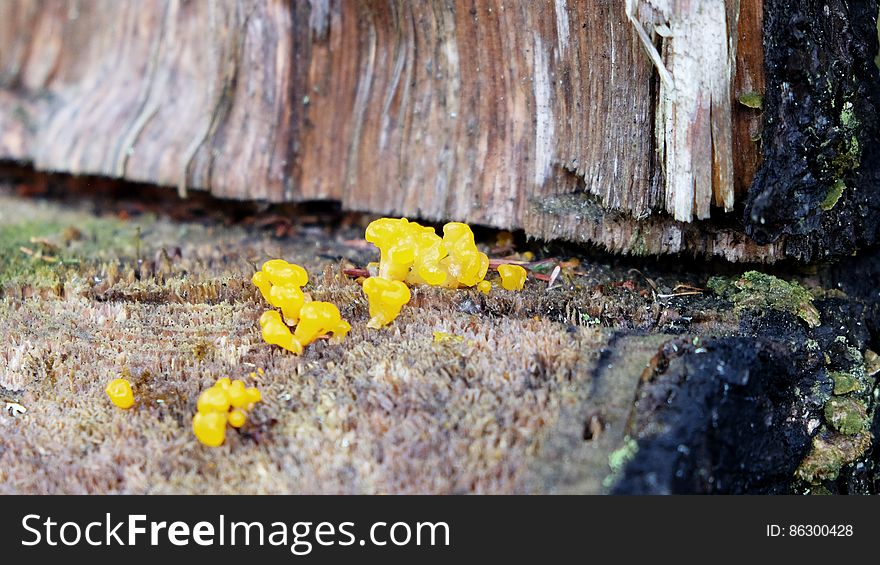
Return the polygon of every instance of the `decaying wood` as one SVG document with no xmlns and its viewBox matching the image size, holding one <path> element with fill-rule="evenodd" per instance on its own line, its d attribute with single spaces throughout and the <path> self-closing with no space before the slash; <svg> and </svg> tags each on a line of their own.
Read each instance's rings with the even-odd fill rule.
<svg viewBox="0 0 880 565">
<path fill-rule="evenodd" d="M 432 220 L 453 219 L 507 228 L 523 227 L 534 236 L 596 242 L 614 251 L 649 253 L 686 251 L 760 260 L 776 258 L 785 239 L 759 246 L 735 230 L 711 222 L 688 223 L 730 210 L 755 171 L 754 123 L 736 117 L 734 84 L 760 89 L 760 0 L 642 1 L 561 0 L 533 2 L 275 1 L 184 2 L 176 0 L 148 2 L 33 0 L 0 4 L 0 158 L 31 162 L 39 169 L 111 176 L 177 187 L 205 189 L 220 197 L 294 201 L 334 198 L 350 209 L 416 216 Z M 734 79 L 734 67 L 748 70 L 750 79 Z M 659 66 L 647 55 L 659 46 Z"/>
<path fill-rule="evenodd" d="M 739 11 L 739 0 L 722 0 L 670 2 L 666 0 L 630 0 L 627 5 L 627 12 L 659 72 L 660 78 L 656 133 L 665 175 L 665 208 L 677 220 L 688 222 L 694 217 L 704 219 L 709 217 L 712 204 L 729 211 L 733 208 L 733 177 L 731 107 L 731 94 L 736 42 L 735 19 Z M 662 42 L 661 55 L 644 27 L 649 25 Z"/>
<path fill-rule="evenodd" d="M 732 105 L 733 127 L 733 154 L 735 175 L 734 182 L 735 198 L 740 199 L 744 196 L 761 162 L 760 142 L 761 132 L 761 122 L 765 81 L 763 64 L 764 56 L 763 43 L 761 39 L 763 26 L 763 0 L 741 0 L 737 23 L 738 27 L 736 55 L 736 66 L 734 78 L 734 101 Z"/>
<path fill-rule="evenodd" d="M 764 61 L 766 88 L 761 106 L 764 117 L 760 137 L 764 159 L 745 198 L 744 231 L 755 241 L 764 243 L 786 239 L 785 255 L 806 261 L 850 255 L 880 242 L 880 90 L 878 26 L 879 1 L 849 2 L 845 0 L 765 0 L 763 12 L 765 47 Z"/>
</svg>

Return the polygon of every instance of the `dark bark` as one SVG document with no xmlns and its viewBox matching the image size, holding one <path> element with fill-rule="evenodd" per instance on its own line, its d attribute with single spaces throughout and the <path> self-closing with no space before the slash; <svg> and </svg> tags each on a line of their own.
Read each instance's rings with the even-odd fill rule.
<svg viewBox="0 0 880 565">
<path fill-rule="evenodd" d="M 655 367 L 639 393 L 630 434 L 638 439 L 638 450 L 614 491 L 623 494 L 786 494 L 818 492 L 845 494 L 877 494 L 877 456 L 869 446 L 872 440 L 876 451 L 877 417 L 871 430 L 845 435 L 829 427 L 826 417 L 828 402 L 856 402 L 870 414 L 877 379 L 863 372 L 861 352 L 873 342 L 867 324 L 876 322 L 876 314 L 863 296 L 825 298 L 816 302 L 823 324 L 811 329 L 789 312 L 753 311 L 742 316 L 741 335 L 694 342 L 682 339 L 664 344 L 651 365 Z M 835 375 L 852 374 L 864 385 L 860 392 L 836 397 Z M 823 440 L 824 452 L 814 448 L 816 438 Z M 843 458 L 840 453 L 854 445 L 861 445 Z"/>
<path fill-rule="evenodd" d="M 880 70 L 878 66 L 877 2 L 771 0 L 765 3 L 765 65 L 768 84 L 764 100 L 765 122 L 763 135 L 764 161 L 750 189 L 746 202 L 745 231 L 759 243 L 770 243 L 785 238 L 785 255 L 804 260 L 846 255 L 877 241 L 880 212 L 880 135 L 877 112 L 880 108 Z"/>
</svg>

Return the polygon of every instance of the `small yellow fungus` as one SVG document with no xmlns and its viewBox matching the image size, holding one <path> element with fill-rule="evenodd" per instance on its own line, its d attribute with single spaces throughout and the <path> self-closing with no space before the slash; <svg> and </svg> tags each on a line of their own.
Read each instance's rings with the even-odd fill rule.
<svg viewBox="0 0 880 565">
<path fill-rule="evenodd" d="M 249 387 L 246 392 L 247 392 L 249 404 L 247 405 L 250 410 L 253 404 L 261 401 L 262 397 L 261 393 L 259 389 L 253 387 Z"/>
<path fill-rule="evenodd" d="M 406 219 L 380 218 L 370 223 L 365 232 L 365 239 L 380 249 L 380 259 L 378 276 L 389 280 L 402 281 L 407 277 L 415 260 L 416 252 L 416 233 L 423 229 L 418 223 L 410 222 Z M 433 228 L 425 228 L 432 232 Z"/>
<path fill-rule="evenodd" d="M 489 264 L 488 256 L 477 249 L 474 240 L 474 234 L 468 225 L 457 222 L 449 222 L 444 227 L 443 243 L 449 255 L 441 263 L 452 277 L 462 286 L 473 286 L 485 278 Z"/>
<path fill-rule="evenodd" d="M 230 404 L 230 396 L 227 389 L 215 385 L 202 392 L 198 399 L 197 406 L 198 411 L 202 413 L 215 412 L 225 413 L 229 410 Z"/>
<path fill-rule="evenodd" d="M 226 391 L 230 405 L 235 408 L 241 408 L 247 406 L 250 401 L 245 387 L 243 382 L 239 380 L 235 380 Z"/>
<path fill-rule="evenodd" d="M 252 277 L 252 282 L 260 291 L 264 299 L 268 302 L 271 300 L 270 295 L 272 285 L 264 271 L 256 271 Z"/>
<path fill-rule="evenodd" d="M 299 319 L 300 311 L 306 301 L 305 293 L 299 287 L 289 284 L 282 285 L 273 285 L 270 291 L 271 304 L 276 307 L 281 309 L 284 318 L 292 323 L 296 323 Z"/>
<path fill-rule="evenodd" d="M 363 289 L 369 301 L 369 311 L 371 318 L 366 326 L 373 328 L 380 328 L 390 323 L 398 316 L 403 305 L 409 302 L 411 295 L 409 288 L 403 282 L 391 280 L 379 277 L 370 277 L 363 282 Z"/>
<path fill-rule="evenodd" d="M 308 282 L 308 274 L 304 268 L 280 259 L 274 259 L 264 263 L 261 269 L 253 275 L 252 280 L 268 303 L 282 312 L 271 310 L 264 312 L 259 320 L 263 338 L 267 343 L 279 346 L 298 355 L 302 353 L 304 347 L 318 338 L 329 333 L 333 333 L 333 341 L 338 342 L 350 331 L 350 325 L 342 319 L 338 309 L 332 304 L 325 302 L 312 302 L 300 288 Z M 289 325 L 297 324 L 295 330 L 291 331 Z"/>
<path fill-rule="evenodd" d="M 434 228 L 424 226 L 406 219 L 382 218 L 374 221 L 367 227 L 365 238 L 380 249 L 380 259 L 377 276 L 392 281 L 405 281 L 411 284 L 424 284 L 454 288 L 461 286 L 473 286 L 483 279 L 488 269 L 488 257 L 477 249 L 471 228 L 464 223 L 450 222 L 444 226 L 442 238 L 436 234 Z"/>
<path fill-rule="evenodd" d="M 469 287 L 479 284 L 485 277 L 489 264 L 488 257 L 477 248 L 471 228 L 463 223 L 451 222 L 444 225 L 442 238 L 436 234 L 434 228 L 421 225 L 403 218 L 380 218 L 370 223 L 366 230 L 365 239 L 380 249 L 380 261 L 374 275 L 364 281 L 363 287 L 369 301 L 371 318 L 367 327 L 379 328 L 388 324 L 397 317 L 402 306 L 410 300 L 410 294 L 406 284 L 424 284 L 449 288 Z"/>
<path fill-rule="evenodd" d="M 240 381 L 233 381 L 226 393 L 229 395 L 229 404 L 234 408 L 247 408 L 255 402 L 259 402 L 261 398 L 260 391 L 254 388 L 245 388 L 244 383 Z"/>
<path fill-rule="evenodd" d="M 523 289 L 527 274 L 525 269 L 517 265 L 503 264 L 498 266 L 498 270 L 502 280 L 502 287 L 507 290 L 521 290 Z"/>
<path fill-rule="evenodd" d="M 292 323 L 297 323 L 299 316 L 299 311 L 307 299 L 301 287 L 308 283 L 308 274 L 302 267 L 280 259 L 273 259 L 264 263 L 260 271 L 255 272 L 252 278 L 253 284 L 259 289 L 264 299 L 273 307 L 281 309 L 285 319 Z"/>
<path fill-rule="evenodd" d="M 274 310 L 268 310 L 262 314 L 259 321 L 262 329 L 262 334 L 263 338 L 267 343 L 281 347 L 298 355 L 302 354 L 302 345 L 299 341 L 295 339 L 290 329 L 281 318 L 281 314 Z"/>
<path fill-rule="evenodd" d="M 227 376 L 217 380 L 215 384 L 202 392 L 197 403 L 197 413 L 193 419 L 193 432 L 202 444 L 215 447 L 220 445 L 224 442 L 227 423 L 235 428 L 239 428 L 245 424 L 247 417 L 247 410 L 251 409 L 254 403 L 261 401 L 261 394 L 259 390 L 253 387 L 246 387 L 241 380 L 230 380 Z"/>
<path fill-rule="evenodd" d="M 239 428 L 243 426 L 246 421 L 246 413 L 242 410 L 237 408 L 229 412 L 228 419 L 228 424 L 235 428 Z"/>
<path fill-rule="evenodd" d="M 104 390 L 110 399 L 117 407 L 125 409 L 130 408 L 134 403 L 134 397 L 130 383 L 126 379 L 118 378 L 111 381 Z"/>
<path fill-rule="evenodd" d="M 193 419 L 193 431 L 199 441 L 203 444 L 208 446 L 215 447 L 222 445 L 225 439 L 227 419 L 227 415 L 219 412 L 206 412 L 208 413 L 197 412 Z"/>
<path fill-rule="evenodd" d="M 501 248 L 511 249 L 514 245 L 514 237 L 512 233 L 508 231 L 501 231 L 497 233 L 495 246 Z"/>
<path fill-rule="evenodd" d="M 267 276 L 270 282 L 274 285 L 290 284 L 301 287 L 308 283 L 308 275 L 306 270 L 302 267 L 298 265 L 289 263 L 281 259 L 274 259 L 266 262 L 262 265 L 262 270 Z"/>
<path fill-rule="evenodd" d="M 483 280 L 478 283 L 477 286 L 478 290 L 488 296 L 491 290 L 492 285 L 489 281 Z"/>
<path fill-rule="evenodd" d="M 460 343 L 464 341 L 464 337 L 449 333 L 440 331 L 433 331 L 433 341 L 436 343 L 442 343 L 447 342 Z"/>
<path fill-rule="evenodd" d="M 277 311 L 271 310 L 264 312 L 260 319 L 260 323 L 264 340 L 268 343 L 279 346 L 298 355 L 302 354 L 303 347 L 311 343 L 321 336 L 332 333 L 334 342 L 340 342 L 347 334 L 351 328 L 349 323 L 342 319 L 337 307 L 329 302 L 307 302 L 300 311 L 299 322 L 295 330 L 291 332 L 290 328 L 286 325 Z"/>
<path fill-rule="evenodd" d="M 301 310 L 299 323 L 294 332 L 294 339 L 299 341 L 302 346 L 308 345 L 318 338 L 329 333 L 333 333 L 333 340 L 337 342 L 341 341 L 351 329 L 350 324 L 341 318 L 341 314 L 336 306 L 327 302 L 308 302 Z"/>
</svg>

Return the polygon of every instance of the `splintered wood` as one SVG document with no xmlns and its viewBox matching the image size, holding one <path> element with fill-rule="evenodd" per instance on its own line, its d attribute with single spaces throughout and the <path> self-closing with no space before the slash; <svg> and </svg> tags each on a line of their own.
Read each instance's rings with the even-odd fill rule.
<svg viewBox="0 0 880 565">
<path fill-rule="evenodd" d="M 747 241 L 733 249 L 724 246 L 739 238 L 714 222 L 734 205 L 735 187 L 747 186 L 756 168 L 755 115 L 732 117 L 732 80 L 739 65 L 737 39 L 747 43 L 748 88 L 760 88 L 760 0 L 546 0 L 538 2 L 377 0 L 368 2 L 321 0 L 288 3 L 248 0 L 221 2 L 24 1 L 0 3 L 0 158 L 33 164 L 37 169 L 123 178 L 186 189 L 205 189 L 220 197 L 275 201 L 338 200 L 348 209 L 523 229 L 533 236 L 595 242 L 611 250 L 640 254 L 684 251 L 758 260 L 774 258 L 776 250 Z"/>
<path fill-rule="evenodd" d="M 627 0 L 627 13 L 661 77 L 657 110 L 656 134 L 665 176 L 665 209 L 680 221 L 709 218 L 712 204 L 730 212 L 734 202 L 734 181 L 731 96 L 736 56 L 736 19 L 739 9 L 739 1 L 709 0 Z M 653 38 L 658 38 L 661 45 L 658 53 Z"/>
</svg>

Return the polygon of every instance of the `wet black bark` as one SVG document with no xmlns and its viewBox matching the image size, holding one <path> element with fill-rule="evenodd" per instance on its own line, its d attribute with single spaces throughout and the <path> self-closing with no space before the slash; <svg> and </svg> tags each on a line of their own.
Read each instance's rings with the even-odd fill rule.
<svg viewBox="0 0 880 565">
<path fill-rule="evenodd" d="M 804 373 L 812 374 L 812 365 L 798 367 L 783 342 L 743 337 L 712 340 L 697 347 L 680 343 L 669 361 L 669 368 L 643 390 L 638 409 L 643 414 L 637 427 L 647 430 L 655 428 L 663 431 L 641 437 L 637 454 L 627 466 L 623 477 L 614 490 L 619 494 L 752 493 L 788 493 L 797 466 L 809 450 L 810 438 L 803 420 L 792 421 L 789 416 L 807 408 L 806 401 L 797 399 L 792 392 L 805 380 Z"/>
<path fill-rule="evenodd" d="M 765 68 L 767 87 L 764 98 L 765 122 L 763 131 L 764 161 L 748 193 L 744 218 L 746 232 L 761 244 L 789 235 L 785 254 L 804 261 L 847 255 L 864 246 L 877 242 L 880 223 L 880 153 L 877 112 L 880 108 L 880 71 L 875 60 L 878 55 L 878 1 L 816 0 L 769 0 L 764 3 Z M 841 198 L 834 202 L 837 191 Z"/>
<path fill-rule="evenodd" d="M 823 407 L 833 395 L 833 373 L 856 371 L 863 361 L 852 353 L 880 347 L 880 253 L 876 248 L 826 269 L 817 276 L 824 287 L 846 291 L 814 301 L 823 323 L 812 329 L 791 313 L 776 311 L 751 311 L 743 313 L 739 335 L 697 341 L 682 339 L 669 342 L 658 352 L 654 370 L 640 392 L 630 433 L 638 442 L 638 449 L 613 491 L 622 494 L 674 494 L 717 493 L 733 494 L 802 493 L 822 488 L 823 492 L 839 494 L 877 494 L 880 490 L 880 411 L 876 411 L 871 426 L 874 447 L 841 468 L 838 477 L 811 486 L 798 479 L 796 470 L 810 451 L 813 436 L 823 433 Z M 872 376 L 862 397 L 870 410 L 877 382 Z"/>
</svg>

